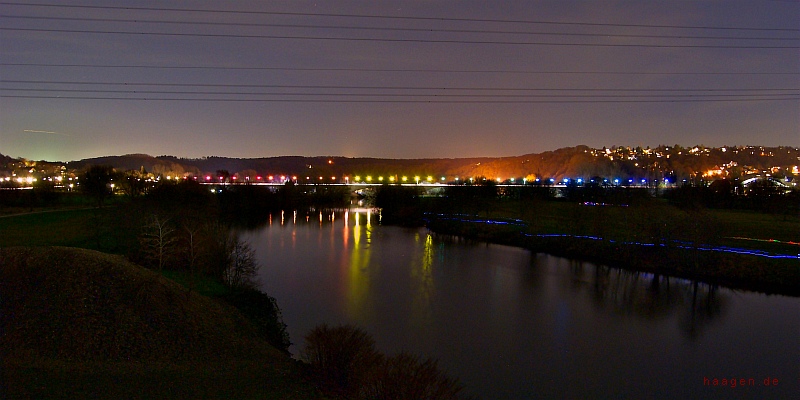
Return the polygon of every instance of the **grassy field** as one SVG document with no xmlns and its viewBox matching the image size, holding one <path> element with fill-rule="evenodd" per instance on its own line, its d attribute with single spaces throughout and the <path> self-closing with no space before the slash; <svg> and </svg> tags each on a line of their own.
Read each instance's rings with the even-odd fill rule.
<svg viewBox="0 0 800 400">
<path fill-rule="evenodd" d="M 297 363 L 259 337 L 251 324 L 232 307 L 202 295 L 149 270 L 127 262 L 121 257 L 73 247 L 0 248 L 0 287 L 3 296 L 0 305 L 0 320 L 3 330 L 0 340 L 0 371 L 2 398 L 243 398 L 286 399 L 320 398 L 316 389 L 304 379 Z"/>
<path fill-rule="evenodd" d="M 131 226 L 132 220 L 126 210 L 126 204 L 100 208 L 73 208 L 38 211 L 29 213 L 0 216 L 0 247 L 21 246 L 56 246 L 75 247 L 96 250 L 116 254 L 127 254 L 136 241 L 141 227 Z"/>
<path fill-rule="evenodd" d="M 697 208 L 685 210 L 677 208 L 662 200 L 650 199 L 631 206 L 599 205 L 585 205 L 574 202 L 544 200 L 523 202 L 505 199 L 493 201 L 474 217 L 463 219 L 459 216 L 472 213 L 452 207 L 442 207 L 450 217 L 429 219 L 429 227 L 437 233 L 523 247 L 540 252 L 634 270 L 670 275 L 743 289 L 800 296 L 800 244 L 800 220 L 797 216 L 779 215 L 741 211 Z M 481 218 L 522 222 L 509 225 L 479 223 Z M 745 253 L 749 251 L 765 252 L 776 257 L 766 257 Z M 718 249 L 735 246 L 734 251 L 706 251 L 710 248 Z"/>
<path fill-rule="evenodd" d="M 644 205 L 627 207 L 609 206 L 586 206 L 575 203 L 552 201 L 541 201 L 527 204 L 516 201 L 498 201 L 483 215 L 492 218 L 503 218 L 520 219 L 526 222 L 534 233 L 558 233 L 602 236 L 610 239 L 623 240 L 640 239 L 648 235 L 652 237 L 672 235 L 676 239 L 694 239 L 703 243 L 753 249 L 785 254 L 800 254 L 800 216 L 788 216 L 738 210 L 707 209 L 684 211 L 657 199 Z"/>
</svg>

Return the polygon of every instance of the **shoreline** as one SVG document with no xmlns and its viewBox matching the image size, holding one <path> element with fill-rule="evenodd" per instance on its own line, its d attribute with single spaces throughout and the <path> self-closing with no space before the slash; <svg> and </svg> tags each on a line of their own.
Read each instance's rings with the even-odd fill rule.
<svg viewBox="0 0 800 400">
<path fill-rule="evenodd" d="M 524 232 L 523 224 L 512 221 L 486 220 L 480 225 L 474 221 L 431 218 L 425 221 L 424 226 L 437 235 L 454 236 L 489 243 L 513 246 L 534 252 L 605 265 L 610 267 L 687 279 L 734 289 L 751 291 L 772 295 L 800 297 L 800 258 L 770 259 L 753 255 L 720 253 L 716 251 L 706 251 L 700 246 L 689 248 L 665 244 L 645 246 L 592 237 L 578 237 L 571 235 L 547 235 Z"/>
</svg>

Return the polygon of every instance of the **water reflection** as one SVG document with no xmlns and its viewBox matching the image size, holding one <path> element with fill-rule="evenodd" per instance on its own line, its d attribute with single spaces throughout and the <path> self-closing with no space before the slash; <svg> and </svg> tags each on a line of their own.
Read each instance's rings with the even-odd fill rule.
<svg viewBox="0 0 800 400">
<path fill-rule="evenodd" d="M 435 252 L 433 236 L 430 234 L 422 234 L 418 231 L 414 235 L 416 243 L 423 242 L 422 249 L 422 253 L 420 257 L 410 257 L 409 267 L 411 282 L 411 288 L 412 292 L 411 305 L 412 315 L 411 313 L 410 323 L 413 329 L 426 329 L 431 326 L 433 317 L 431 305 L 434 292 L 434 282 L 432 274 L 434 256 Z M 424 235 L 424 239 L 420 238 Z"/>
<path fill-rule="evenodd" d="M 353 244 L 350 252 L 347 285 L 347 314 L 359 320 L 365 319 L 368 315 L 363 313 L 371 308 L 364 306 L 369 293 L 369 287 L 370 283 L 368 273 L 373 271 L 367 271 L 370 264 L 370 248 L 369 246 L 372 226 L 368 225 L 364 226 L 359 226 L 359 214 L 355 214 L 356 225 L 353 230 Z M 345 226 L 344 230 L 349 233 L 350 229 Z M 343 245 L 347 248 L 347 242 Z M 362 235 L 366 237 L 362 240 Z"/>
<path fill-rule="evenodd" d="M 440 359 L 440 365 L 467 384 L 467 392 L 481 398 L 549 398 L 639 397 L 683 398 L 698 396 L 703 376 L 774 374 L 790 383 L 796 375 L 796 332 L 800 331 L 799 299 L 740 292 L 655 274 L 623 270 L 455 238 L 436 235 L 426 230 L 379 226 L 379 216 L 367 210 L 314 210 L 272 217 L 270 225 L 248 237 L 262 266 L 263 289 L 278 299 L 297 354 L 304 334 L 319 323 L 359 325 L 375 336 L 379 349 L 388 353 L 404 350 Z M 701 397 L 726 397 L 724 393 L 702 392 Z"/>
<path fill-rule="evenodd" d="M 657 320 L 670 318 L 680 313 L 680 330 L 689 338 L 697 338 L 705 331 L 705 327 L 724 315 L 730 294 L 720 294 L 715 286 L 656 274 L 623 270 L 566 259 L 568 274 L 555 274 L 558 279 L 557 284 L 574 295 L 587 296 L 595 311 L 618 316 Z M 313 218 L 320 229 L 328 225 L 339 233 L 331 236 L 330 241 L 341 236 L 341 244 L 330 242 L 331 247 L 343 247 L 340 263 L 346 270 L 343 283 L 348 315 L 360 319 L 368 318 L 371 311 L 367 303 L 370 299 L 372 279 L 381 274 L 382 260 L 374 261 L 370 245 L 376 227 L 372 224 L 374 209 L 340 210 L 325 210 L 293 211 L 290 225 L 310 225 Z M 434 234 L 426 231 L 418 231 L 413 234 L 419 254 L 409 254 L 406 267 L 410 278 L 411 324 L 417 327 L 429 326 L 433 317 L 431 305 L 435 292 L 434 268 L 438 264 L 445 264 L 446 246 L 487 246 L 480 243 L 457 237 Z M 510 276 L 499 274 L 486 282 L 492 289 L 491 299 L 497 299 L 501 305 L 507 305 L 518 292 L 507 289 L 520 284 L 505 281 Z M 553 275 L 549 275 L 538 266 L 533 256 L 529 267 L 522 278 L 523 290 L 531 290 L 547 285 L 542 279 L 552 279 Z M 498 324 L 510 323 L 503 309 L 494 314 Z M 286 212 L 280 212 L 280 225 L 287 227 Z M 296 246 L 297 234 L 291 233 L 292 249 Z M 558 321 L 566 317 L 561 309 L 556 315 Z M 269 215 L 268 226 L 273 225 L 273 216 Z"/>
<path fill-rule="evenodd" d="M 665 319 L 677 313 L 681 315 L 680 321 L 681 329 L 690 338 L 695 338 L 703 332 L 706 325 L 710 324 L 723 315 L 729 302 L 730 291 L 720 294 L 716 286 L 657 274 L 625 270 L 574 261 L 570 261 L 570 275 L 561 284 L 568 286 L 573 293 L 583 293 L 589 295 L 596 311 L 651 320 Z"/>
</svg>

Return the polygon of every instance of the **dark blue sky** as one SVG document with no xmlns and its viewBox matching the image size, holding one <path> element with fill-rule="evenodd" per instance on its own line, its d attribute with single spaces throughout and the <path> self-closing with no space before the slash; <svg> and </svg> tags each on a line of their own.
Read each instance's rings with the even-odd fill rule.
<svg viewBox="0 0 800 400">
<path fill-rule="evenodd" d="M 152 155 L 258 157 L 285 155 L 333 155 L 399 158 L 509 156 L 584 144 L 595 147 L 618 145 L 800 145 L 800 3 L 795 1 L 384 1 L 138 1 L 41 0 L 0 4 L 0 153 L 12 156 L 63 161 L 106 155 L 145 153 Z M 40 4 L 72 5 L 81 7 L 53 7 Z"/>
</svg>

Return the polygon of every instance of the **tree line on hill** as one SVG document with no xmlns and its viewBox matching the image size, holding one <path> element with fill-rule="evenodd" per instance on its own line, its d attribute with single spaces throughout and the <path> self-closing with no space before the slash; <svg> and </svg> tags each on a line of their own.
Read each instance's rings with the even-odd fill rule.
<svg viewBox="0 0 800 400">
<path fill-rule="evenodd" d="M 260 173 L 263 179 L 272 174 L 275 178 L 280 175 L 296 176 L 298 181 L 317 182 L 321 176 L 324 181 L 344 181 L 343 177 L 366 176 L 433 176 L 438 182 L 441 176 L 451 180 L 482 176 L 504 180 L 515 179 L 532 181 L 537 178 L 554 179 L 599 177 L 655 181 L 669 179 L 673 182 L 721 178 L 736 179 L 756 173 L 768 174 L 779 179 L 796 179 L 797 172 L 793 167 L 798 165 L 800 158 L 800 148 L 783 146 L 775 147 L 748 146 L 711 148 L 703 146 L 685 147 L 676 145 L 651 148 L 616 146 L 598 149 L 585 146 L 566 147 L 557 150 L 509 157 L 415 159 L 354 158 L 333 156 L 308 157 L 290 156 L 245 159 L 220 157 L 208 157 L 195 159 L 137 154 L 93 158 L 63 163 L 34 162 L 14 159 L 0 155 L 0 177 L 33 171 L 40 175 L 46 175 L 49 163 L 64 166 L 67 171 L 82 171 L 93 165 L 110 165 L 121 171 L 138 171 L 151 177 L 190 177 L 219 179 L 215 171 L 228 171 L 242 182 L 248 178 L 253 182 Z"/>
</svg>

